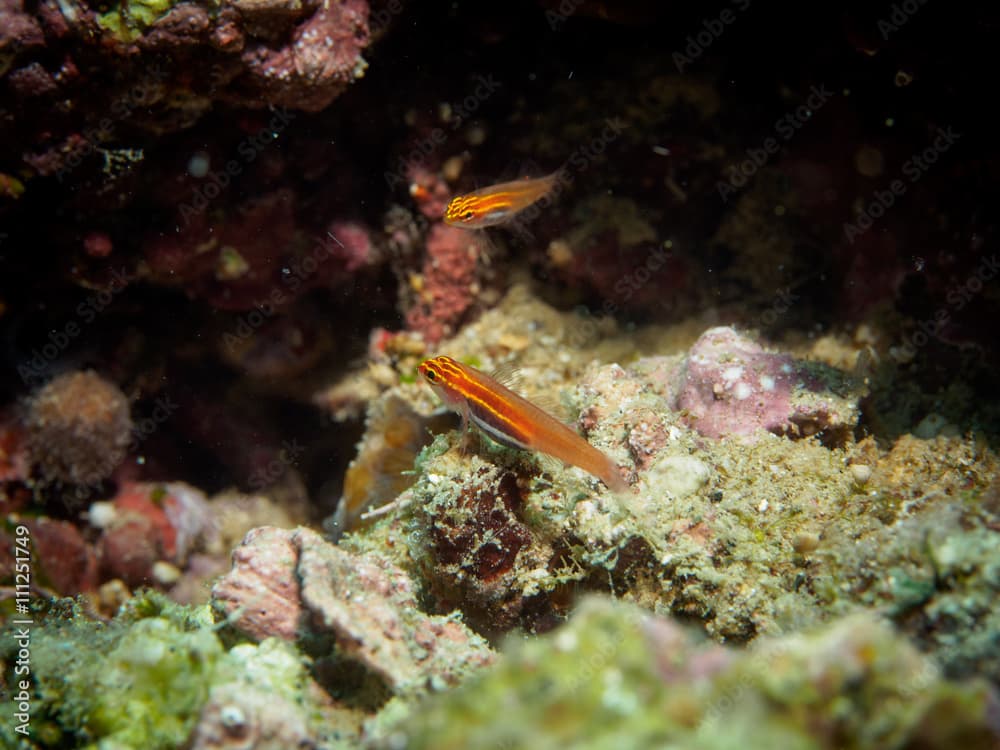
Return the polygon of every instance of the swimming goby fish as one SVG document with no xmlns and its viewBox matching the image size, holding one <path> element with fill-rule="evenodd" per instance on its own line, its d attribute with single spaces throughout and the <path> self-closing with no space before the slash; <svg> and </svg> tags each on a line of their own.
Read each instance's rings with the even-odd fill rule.
<svg viewBox="0 0 1000 750">
<path fill-rule="evenodd" d="M 505 223 L 516 215 L 552 192 L 559 180 L 560 171 L 547 176 L 533 179 L 522 179 L 490 186 L 453 199 L 446 208 L 444 219 L 447 224 L 470 229 L 481 229 Z"/>
<path fill-rule="evenodd" d="M 463 435 L 470 422 L 497 442 L 508 447 L 538 451 L 580 468 L 597 477 L 616 493 L 630 489 L 616 463 L 601 451 L 591 445 L 568 426 L 489 376 L 448 356 L 440 356 L 424 361 L 418 368 L 419 373 L 449 407 L 459 412 L 463 422 Z"/>
</svg>

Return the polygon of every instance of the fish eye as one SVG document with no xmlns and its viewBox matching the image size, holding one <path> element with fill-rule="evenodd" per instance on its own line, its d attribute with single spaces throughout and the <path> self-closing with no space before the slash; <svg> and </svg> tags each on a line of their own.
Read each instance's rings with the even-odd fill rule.
<svg viewBox="0 0 1000 750">
<path fill-rule="evenodd" d="M 433 370 L 430 370 L 426 371 L 425 376 L 427 380 L 432 382 L 436 380 L 436 375 L 434 371 Z"/>
<path fill-rule="evenodd" d="M 463 219 L 467 220 L 471 220 L 472 219 L 474 215 L 472 211 L 466 211 L 463 215 Z"/>
</svg>

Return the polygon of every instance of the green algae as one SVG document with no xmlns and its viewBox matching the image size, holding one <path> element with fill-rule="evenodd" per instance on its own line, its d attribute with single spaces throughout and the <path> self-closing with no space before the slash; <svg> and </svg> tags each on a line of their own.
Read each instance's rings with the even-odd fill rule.
<svg viewBox="0 0 1000 750">
<path fill-rule="evenodd" d="M 149 591 L 130 600 L 114 620 L 104 623 L 86 619 L 78 612 L 70 619 L 55 618 L 32 630 L 31 655 L 33 686 L 31 734 L 31 747 L 144 748 L 176 748 L 186 744 L 214 688 L 243 683 L 251 684 L 296 705 L 310 705 L 303 693 L 307 673 L 300 657 L 289 645 L 273 640 L 258 645 L 240 644 L 228 651 L 218 636 L 208 606 L 194 608 L 173 604 L 163 596 Z M 4 746 L 15 746 L 8 724 L 0 732 Z"/>
<path fill-rule="evenodd" d="M 371 748 L 456 749 L 532 747 L 540 750 L 568 747 L 593 750 L 628 747 L 746 750 L 780 747 L 795 750 L 838 748 L 953 747 L 958 740 L 968 750 L 993 746 L 987 719 L 990 695 L 984 683 L 957 684 L 942 680 L 935 666 L 882 621 L 863 615 L 844 619 L 813 633 L 772 639 L 754 650 L 734 651 L 701 641 L 693 634 L 633 606 L 600 598 L 585 600 L 569 622 L 550 635 L 533 639 L 509 638 L 499 664 L 452 691 L 412 705 L 390 705 L 371 727 Z"/>
<path fill-rule="evenodd" d="M 119 0 L 106 11 L 97 15 L 97 22 L 99 26 L 120 41 L 127 43 L 132 42 L 143 36 L 146 30 L 162 17 L 176 4 L 176 0 Z"/>
</svg>

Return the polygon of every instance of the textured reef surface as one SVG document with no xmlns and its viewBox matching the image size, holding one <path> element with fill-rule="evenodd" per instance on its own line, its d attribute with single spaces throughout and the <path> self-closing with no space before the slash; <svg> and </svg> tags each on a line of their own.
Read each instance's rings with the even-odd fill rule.
<svg viewBox="0 0 1000 750">
<path fill-rule="evenodd" d="M 0 0 L 0 514 L 0 747 L 328 749 L 626 747 L 983 750 L 1000 747 L 1000 430 L 995 184 L 1000 165 L 981 103 L 993 88 L 994 8 L 962 14 L 932 3 L 876 3 L 860 9 L 728 3 L 718 11 L 650 1 L 542 0 L 495 5 L 390 0 Z M 471 432 L 417 373 L 421 361 L 442 354 L 498 378 L 615 461 L 629 489 L 616 492 L 581 468 Z M 491 185 L 554 174 L 550 193 L 492 229 L 471 230 L 444 220 L 451 199 Z"/>
</svg>

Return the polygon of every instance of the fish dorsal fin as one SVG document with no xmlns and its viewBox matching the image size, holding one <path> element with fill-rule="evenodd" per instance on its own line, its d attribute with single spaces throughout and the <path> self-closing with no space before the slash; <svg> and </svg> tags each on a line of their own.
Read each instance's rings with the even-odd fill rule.
<svg viewBox="0 0 1000 750">
<path fill-rule="evenodd" d="M 512 361 L 498 366 L 490 373 L 491 377 L 498 382 L 560 421 L 568 424 L 571 418 L 569 411 L 556 396 L 545 393 L 539 393 L 530 387 L 522 369 Z"/>
<path fill-rule="evenodd" d="M 499 365 L 489 373 L 490 377 L 505 387 L 516 392 L 520 395 L 524 395 L 524 376 L 519 366 L 513 362 L 508 362 Z"/>
<path fill-rule="evenodd" d="M 515 160 L 507 164 L 496 176 L 496 183 L 511 182 L 521 180 L 529 180 L 539 178 L 545 176 L 548 172 L 540 165 L 531 158 Z"/>
</svg>

